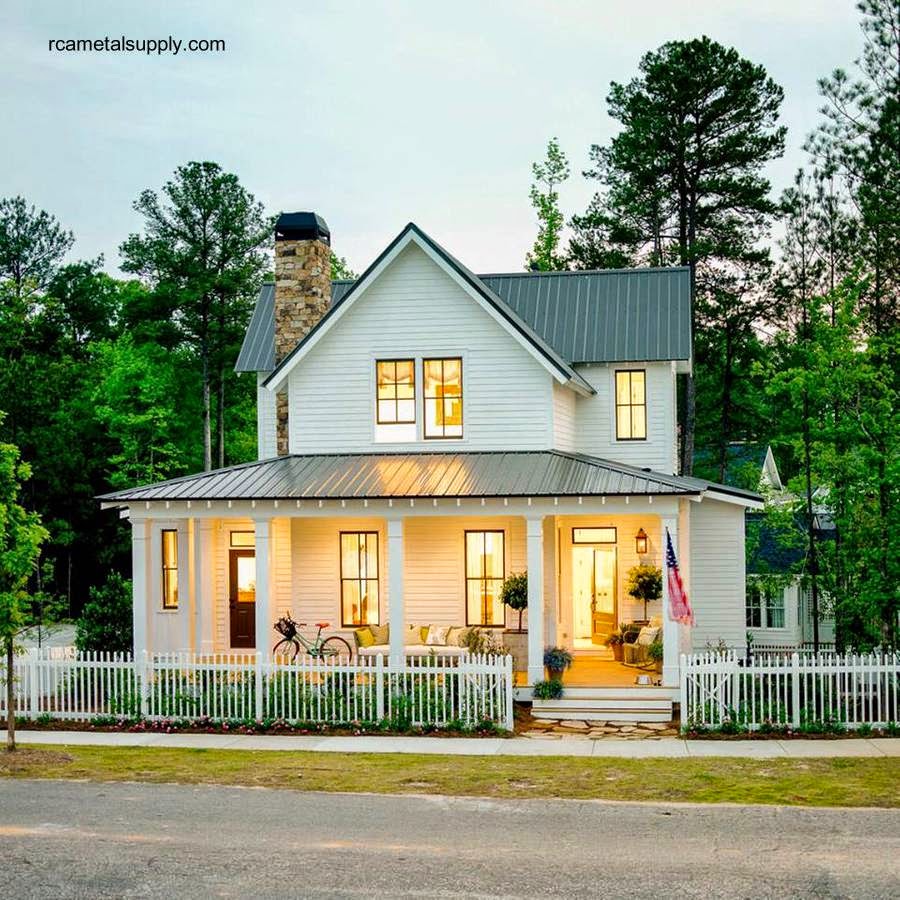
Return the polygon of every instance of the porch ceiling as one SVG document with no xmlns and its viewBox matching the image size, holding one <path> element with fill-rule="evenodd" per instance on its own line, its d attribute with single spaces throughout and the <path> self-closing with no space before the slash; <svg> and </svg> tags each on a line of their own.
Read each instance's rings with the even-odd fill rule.
<svg viewBox="0 0 900 900">
<path fill-rule="evenodd" d="M 567 497 L 701 494 L 710 484 L 697 480 L 662 474 L 580 454 L 570 454 L 557 451 L 524 451 L 520 452 L 439 452 L 326 455 L 293 455 L 241 465 L 106 494 L 98 498 L 106 503 L 163 500 L 268 500 L 307 499 L 313 500 L 439 498 Z"/>
</svg>

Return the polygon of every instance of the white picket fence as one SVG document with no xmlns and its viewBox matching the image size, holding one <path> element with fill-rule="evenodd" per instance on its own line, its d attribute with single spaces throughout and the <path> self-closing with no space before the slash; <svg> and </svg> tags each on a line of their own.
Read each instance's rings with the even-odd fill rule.
<svg viewBox="0 0 900 900">
<path fill-rule="evenodd" d="M 508 731 L 513 729 L 513 673 L 511 656 L 469 655 L 459 659 L 439 657 L 406 658 L 401 664 L 389 664 L 385 657 L 286 660 L 244 655 L 145 654 L 136 660 L 125 654 L 78 653 L 68 657 L 42 651 L 31 651 L 14 662 L 15 711 L 19 717 L 88 720 L 101 716 L 139 717 L 154 719 L 278 719 L 294 723 L 388 722 L 417 726 L 475 725 L 490 722 Z M 0 699 L 0 713 L 5 714 L 5 688 Z M 5 668 L 0 664 L 0 682 L 5 683 Z"/>
<path fill-rule="evenodd" d="M 680 674 L 681 722 L 686 727 L 715 728 L 728 724 L 750 731 L 769 725 L 798 729 L 804 724 L 832 722 L 853 730 L 864 724 L 875 727 L 900 723 L 900 654 L 841 655 L 836 653 L 808 654 L 768 654 L 744 659 L 734 650 L 723 653 L 703 653 L 682 656 Z"/>
</svg>

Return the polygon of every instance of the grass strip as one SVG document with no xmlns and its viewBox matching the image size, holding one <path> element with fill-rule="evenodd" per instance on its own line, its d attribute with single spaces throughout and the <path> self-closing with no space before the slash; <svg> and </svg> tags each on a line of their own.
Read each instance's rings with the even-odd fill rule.
<svg viewBox="0 0 900 900">
<path fill-rule="evenodd" d="M 354 754 L 122 747 L 42 746 L 30 745 L 12 753 L 0 752 L 0 776 L 156 783 L 202 783 L 316 791 L 435 794 L 500 798 L 558 798 L 632 801 L 766 804 L 900 808 L 900 760 L 888 758 L 852 758 L 753 760 L 722 758 L 696 759 L 634 759 L 551 757 L 471 757 L 403 754 Z"/>
</svg>

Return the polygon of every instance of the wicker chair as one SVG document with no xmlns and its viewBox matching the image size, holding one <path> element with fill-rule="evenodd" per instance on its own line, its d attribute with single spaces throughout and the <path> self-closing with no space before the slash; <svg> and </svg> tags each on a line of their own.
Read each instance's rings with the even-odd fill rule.
<svg viewBox="0 0 900 900">
<path fill-rule="evenodd" d="M 624 664 L 635 666 L 645 666 L 650 662 L 648 655 L 648 647 L 659 638 L 661 630 L 659 626 L 643 626 L 633 644 L 623 644 L 624 654 Z"/>
</svg>

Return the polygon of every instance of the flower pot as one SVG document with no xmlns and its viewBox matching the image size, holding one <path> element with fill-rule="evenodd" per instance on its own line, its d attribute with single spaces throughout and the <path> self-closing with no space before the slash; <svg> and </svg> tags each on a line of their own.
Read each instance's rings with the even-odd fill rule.
<svg viewBox="0 0 900 900">
<path fill-rule="evenodd" d="M 624 645 L 620 643 L 616 643 L 609 646 L 612 651 L 613 657 L 616 662 L 622 662 L 624 659 Z"/>
<path fill-rule="evenodd" d="M 527 671 L 528 649 L 528 634 L 527 630 L 504 630 L 502 640 L 504 648 L 508 650 L 513 659 L 513 671 Z"/>
<path fill-rule="evenodd" d="M 562 681 L 565 670 L 563 669 L 558 669 L 547 667 L 548 680 L 555 680 Z"/>
</svg>

